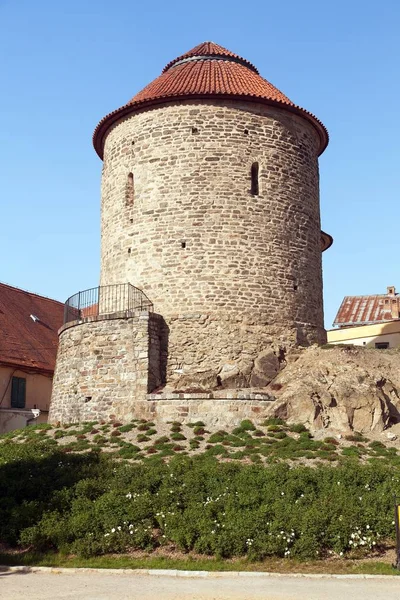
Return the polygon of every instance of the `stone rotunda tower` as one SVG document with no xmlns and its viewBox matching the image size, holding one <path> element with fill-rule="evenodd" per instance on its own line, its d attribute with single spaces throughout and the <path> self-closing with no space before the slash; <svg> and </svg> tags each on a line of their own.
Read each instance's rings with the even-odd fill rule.
<svg viewBox="0 0 400 600">
<path fill-rule="evenodd" d="M 100 416 L 124 417 L 136 413 L 141 402 L 154 402 L 163 395 L 146 396 L 155 390 L 224 397 L 227 389 L 263 388 L 271 381 L 285 352 L 295 346 L 324 342 L 321 253 L 332 244 L 332 238 L 320 229 L 318 158 L 328 144 L 328 133 L 318 118 L 298 106 L 265 79 L 251 63 L 215 43 L 205 42 L 167 64 L 161 75 L 120 108 L 105 117 L 96 128 L 93 139 L 96 151 L 103 160 L 102 190 L 101 287 L 70 298 L 66 305 L 66 324 L 62 327 L 50 418 L 54 420 Z"/>
</svg>

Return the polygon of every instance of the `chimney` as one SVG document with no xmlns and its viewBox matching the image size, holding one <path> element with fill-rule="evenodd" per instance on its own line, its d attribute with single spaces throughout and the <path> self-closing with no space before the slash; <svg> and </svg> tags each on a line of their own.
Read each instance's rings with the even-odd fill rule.
<svg viewBox="0 0 400 600">
<path fill-rule="evenodd" d="M 391 301 L 391 318 L 394 319 L 399 319 L 399 303 L 397 298 L 393 298 Z"/>
<path fill-rule="evenodd" d="M 395 288 L 394 286 L 388 286 L 387 289 L 387 295 L 391 296 L 395 296 L 396 295 Z"/>
</svg>

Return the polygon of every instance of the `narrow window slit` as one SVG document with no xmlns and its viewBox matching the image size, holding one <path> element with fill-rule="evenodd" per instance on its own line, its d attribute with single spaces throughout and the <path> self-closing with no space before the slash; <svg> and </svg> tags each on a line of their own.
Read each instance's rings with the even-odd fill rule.
<svg viewBox="0 0 400 600">
<path fill-rule="evenodd" d="M 184 249 L 186 248 L 186 241 L 181 241 L 181 248 Z"/>
<path fill-rule="evenodd" d="M 258 162 L 254 162 L 251 167 L 251 194 L 257 196 L 259 195 L 259 164 Z"/>
<path fill-rule="evenodd" d="M 126 187 L 126 205 L 129 206 L 133 206 L 134 200 L 134 177 L 132 172 L 131 171 L 128 175 Z"/>
</svg>

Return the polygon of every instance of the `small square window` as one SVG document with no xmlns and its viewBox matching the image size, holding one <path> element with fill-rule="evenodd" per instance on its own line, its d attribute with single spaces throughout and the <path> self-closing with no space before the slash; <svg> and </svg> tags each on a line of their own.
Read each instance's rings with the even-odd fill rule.
<svg viewBox="0 0 400 600">
<path fill-rule="evenodd" d="M 19 377 L 12 377 L 11 396 L 11 408 L 25 408 L 26 398 L 26 379 Z"/>
<path fill-rule="evenodd" d="M 388 349 L 389 347 L 389 342 L 378 342 L 380 343 L 375 343 L 375 348 L 378 349 Z"/>
</svg>

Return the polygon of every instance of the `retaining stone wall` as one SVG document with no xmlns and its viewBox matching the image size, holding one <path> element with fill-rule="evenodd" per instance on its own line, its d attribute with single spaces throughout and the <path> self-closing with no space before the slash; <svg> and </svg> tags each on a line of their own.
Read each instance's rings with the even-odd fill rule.
<svg viewBox="0 0 400 600">
<path fill-rule="evenodd" d="M 197 421 L 203 421 L 208 428 L 229 428 L 237 426 L 246 418 L 257 422 L 273 414 L 275 398 L 264 394 L 238 392 L 237 394 L 228 392 L 224 394 L 220 393 L 216 398 L 213 394 L 150 394 L 146 402 L 139 401 L 136 406 L 137 418 L 145 418 L 157 422 L 164 423 L 170 421 L 178 421 L 184 423 L 193 423 Z"/>
<path fill-rule="evenodd" d="M 102 317 L 89 317 L 78 323 L 68 323 L 60 333 L 58 351 L 49 416 L 49 422 L 78 422 L 113 418 L 126 421 L 135 416 L 135 403 L 146 398 L 147 393 L 161 384 L 160 353 L 160 338 L 159 329 L 162 323 L 158 316 L 147 313 L 142 313 L 126 318 L 119 314 Z"/>
</svg>

